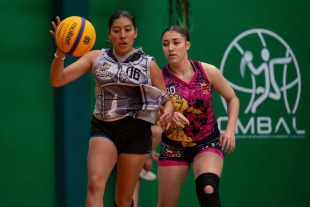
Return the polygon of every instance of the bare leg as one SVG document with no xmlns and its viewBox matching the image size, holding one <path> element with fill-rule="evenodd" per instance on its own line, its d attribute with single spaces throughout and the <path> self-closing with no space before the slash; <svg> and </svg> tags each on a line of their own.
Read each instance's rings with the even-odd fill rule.
<svg viewBox="0 0 310 207">
<path fill-rule="evenodd" d="M 201 206 L 208 206 L 217 207 L 221 206 L 220 202 L 219 187 L 219 179 L 221 175 L 223 167 L 223 160 L 221 156 L 216 153 L 212 152 L 204 152 L 199 154 L 194 158 L 193 165 L 193 170 L 196 184 L 196 188 L 197 196 L 199 200 Z"/>
<path fill-rule="evenodd" d="M 180 194 L 182 186 L 188 174 L 189 170 L 189 166 L 159 166 L 158 169 L 158 174 L 159 192 L 159 196 L 158 207 L 177 207 Z"/>
<path fill-rule="evenodd" d="M 207 172 L 211 172 L 219 176 L 220 178 L 222 171 L 224 162 L 221 156 L 216 153 L 212 152 L 204 152 L 200 154 L 199 154 L 194 158 L 193 163 L 193 171 L 195 178 L 195 179 L 201 174 Z"/>
<path fill-rule="evenodd" d="M 139 196 L 140 182 L 141 184 L 140 179 L 137 180 L 139 181 L 137 181 L 133 197 L 134 203 L 134 207 L 138 207 Z"/>
<path fill-rule="evenodd" d="M 134 192 L 139 176 L 139 175 L 144 164 L 149 156 L 149 154 L 143 154 L 145 155 L 137 154 L 133 154 L 121 153 L 118 158 L 117 167 L 117 177 L 116 192 L 115 201 L 118 207 L 127 207 L 131 205 Z"/>
<path fill-rule="evenodd" d="M 111 172 L 115 165 L 117 158 L 117 151 L 113 143 L 109 140 L 105 138 L 101 137 L 97 137 L 95 138 L 91 138 L 89 142 L 89 148 L 87 161 L 88 173 L 88 181 L 86 203 L 85 207 L 102 207 L 104 206 L 103 202 L 103 198 L 106 184 L 109 176 Z"/>
</svg>

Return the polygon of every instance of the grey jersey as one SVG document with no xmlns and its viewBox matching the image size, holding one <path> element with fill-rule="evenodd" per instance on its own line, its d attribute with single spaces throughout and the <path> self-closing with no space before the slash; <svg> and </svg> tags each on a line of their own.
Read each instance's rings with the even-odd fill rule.
<svg viewBox="0 0 310 207">
<path fill-rule="evenodd" d="M 144 54 L 141 48 L 137 48 L 124 57 L 118 58 L 115 55 L 112 48 L 108 49 L 102 49 L 99 56 L 94 63 L 92 71 L 96 85 L 95 91 L 96 101 L 95 108 L 93 114 L 98 120 L 110 121 L 122 118 L 126 116 L 130 116 L 150 122 L 154 124 L 159 107 L 165 101 L 166 93 L 158 88 L 152 86 L 150 75 L 150 64 L 153 57 Z"/>
</svg>

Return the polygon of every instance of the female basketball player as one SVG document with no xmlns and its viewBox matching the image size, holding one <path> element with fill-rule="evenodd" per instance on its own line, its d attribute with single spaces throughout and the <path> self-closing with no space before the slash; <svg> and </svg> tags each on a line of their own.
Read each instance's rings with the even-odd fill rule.
<svg viewBox="0 0 310 207">
<path fill-rule="evenodd" d="M 188 60 L 188 51 L 190 47 L 190 40 L 189 33 L 179 26 L 171 26 L 164 31 L 162 35 L 162 46 L 165 57 L 169 64 L 163 68 L 162 72 L 164 80 L 175 109 L 174 122 L 180 123 L 178 112 L 182 113 L 189 121 L 189 126 L 188 124 L 183 128 L 173 123 L 169 129 L 165 129 L 162 138 L 159 162 L 158 174 L 159 184 L 159 207 L 176 207 L 182 186 L 192 164 L 196 185 L 196 192 L 201 206 L 206 207 L 220 207 L 219 188 L 219 183 L 223 167 L 224 151 L 233 152 L 235 148 L 235 137 L 234 132 L 239 111 L 239 101 L 233 90 L 218 69 L 212 65 L 203 62 Z M 228 119 L 226 131 L 221 135 L 220 134 L 214 114 L 212 104 L 212 91 L 213 87 L 226 100 L 227 104 Z"/>
<path fill-rule="evenodd" d="M 59 87 L 69 83 L 80 77 L 90 70 L 93 74 L 96 85 L 95 92 L 96 102 L 91 123 L 88 157 L 88 183 L 86 203 L 86 207 L 103 207 L 103 198 L 107 181 L 113 168 L 117 164 L 117 177 L 115 199 L 115 206 L 124 207 L 133 206 L 133 193 L 141 170 L 151 151 L 152 142 L 151 138 L 152 134 L 151 127 L 155 120 L 159 107 L 161 111 L 159 125 L 166 125 L 170 123 L 174 110 L 173 106 L 169 98 L 159 69 L 152 57 L 145 54 L 141 48 L 133 48 L 134 39 L 138 36 L 134 17 L 128 11 L 117 11 L 110 18 L 108 24 L 108 36 L 113 46 L 112 48 L 91 51 L 84 55 L 75 62 L 64 68 L 64 61 L 65 55 L 58 48 L 51 66 L 50 81 L 52 86 Z M 56 26 L 61 22 L 57 16 L 56 23 L 52 22 L 53 30 L 50 34 L 55 35 Z"/>
</svg>

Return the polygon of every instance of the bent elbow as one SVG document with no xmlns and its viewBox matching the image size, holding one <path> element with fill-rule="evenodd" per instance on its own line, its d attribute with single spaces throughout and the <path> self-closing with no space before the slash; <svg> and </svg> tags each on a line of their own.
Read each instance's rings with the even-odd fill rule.
<svg viewBox="0 0 310 207">
<path fill-rule="evenodd" d="M 235 99 L 239 102 L 240 101 L 238 96 L 236 95 L 235 94 Z"/>
<path fill-rule="evenodd" d="M 229 103 L 235 102 L 238 103 L 240 102 L 238 97 L 235 93 L 235 95 L 231 97 L 228 99 L 226 99 L 226 102 Z"/>
</svg>

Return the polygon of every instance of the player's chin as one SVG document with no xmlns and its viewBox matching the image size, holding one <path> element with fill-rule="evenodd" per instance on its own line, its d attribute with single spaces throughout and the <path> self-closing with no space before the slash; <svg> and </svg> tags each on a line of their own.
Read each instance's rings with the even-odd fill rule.
<svg viewBox="0 0 310 207">
<path fill-rule="evenodd" d="M 168 63 L 171 64 L 175 64 L 179 62 L 180 61 L 176 58 L 174 57 L 170 58 L 172 57 L 168 58 L 167 59 Z"/>
</svg>

